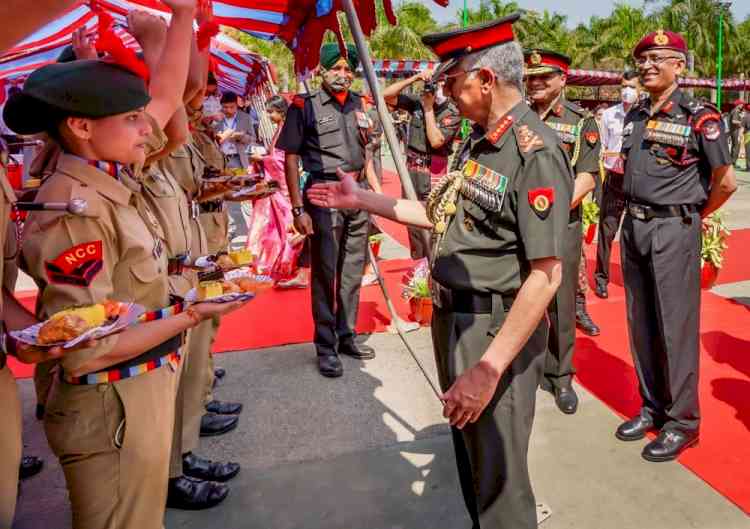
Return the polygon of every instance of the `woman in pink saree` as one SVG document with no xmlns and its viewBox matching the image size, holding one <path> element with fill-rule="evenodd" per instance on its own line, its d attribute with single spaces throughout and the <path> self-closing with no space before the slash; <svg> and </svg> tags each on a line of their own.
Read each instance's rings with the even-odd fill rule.
<svg viewBox="0 0 750 529">
<path fill-rule="evenodd" d="M 267 155 L 251 154 L 251 160 L 261 168 L 265 178 L 279 182 L 280 191 L 268 197 L 254 202 L 249 224 L 247 247 L 255 257 L 254 264 L 257 273 L 271 276 L 277 280 L 277 286 L 283 288 L 297 287 L 304 288 L 308 284 L 304 271 L 297 266 L 297 261 L 303 246 L 304 238 L 294 230 L 290 202 L 285 178 L 284 163 L 285 155 L 284 151 L 275 147 L 277 139 L 283 124 L 288 106 L 282 96 L 274 95 L 266 103 L 266 109 L 271 121 L 277 126 Z"/>
</svg>

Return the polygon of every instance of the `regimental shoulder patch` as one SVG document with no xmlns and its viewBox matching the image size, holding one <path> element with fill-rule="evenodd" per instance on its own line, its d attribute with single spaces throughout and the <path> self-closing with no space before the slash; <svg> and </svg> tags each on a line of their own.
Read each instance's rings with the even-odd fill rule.
<svg viewBox="0 0 750 529">
<path fill-rule="evenodd" d="M 102 241 L 90 241 L 67 249 L 52 261 L 45 261 L 45 270 L 50 283 L 82 287 L 88 287 L 103 268 L 103 248 Z"/>
<path fill-rule="evenodd" d="M 527 125 L 524 125 L 517 128 L 518 133 L 517 137 L 520 150 L 525 154 L 544 147 L 544 143 L 541 137 L 530 129 Z"/>
<path fill-rule="evenodd" d="M 720 127 L 718 121 L 709 121 L 704 124 L 701 129 L 702 134 L 706 139 L 710 141 L 714 141 L 720 137 Z"/>
<path fill-rule="evenodd" d="M 548 188 L 536 188 L 528 191 L 528 199 L 533 211 L 540 219 L 545 220 L 548 216 L 555 199 L 554 188 L 546 187 Z"/>
<path fill-rule="evenodd" d="M 599 141 L 599 133 L 595 131 L 589 131 L 584 134 L 586 140 L 589 144 L 593 146 L 594 145 Z"/>
</svg>

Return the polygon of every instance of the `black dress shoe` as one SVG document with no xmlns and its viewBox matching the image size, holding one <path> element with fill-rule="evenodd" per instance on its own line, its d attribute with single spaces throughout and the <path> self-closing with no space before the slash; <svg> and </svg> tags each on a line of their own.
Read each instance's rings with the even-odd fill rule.
<svg viewBox="0 0 750 529">
<path fill-rule="evenodd" d="M 363 344 L 359 345 L 352 341 L 344 341 L 339 344 L 338 350 L 339 354 L 343 354 L 361 360 L 367 360 L 375 358 L 376 354 L 372 348 Z"/>
<path fill-rule="evenodd" d="M 226 370 L 223 368 L 215 368 L 214 370 L 214 374 L 215 378 L 222 379 L 223 379 L 226 374 Z"/>
<path fill-rule="evenodd" d="M 237 415 L 241 413 L 243 406 L 241 403 L 224 402 L 224 401 L 213 400 L 205 405 L 206 411 L 222 415 Z"/>
<path fill-rule="evenodd" d="M 585 309 L 576 312 L 576 326 L 583 331 L 585 335 L 592 336 L 598 336 L 600 333 L 600 329 L 593 321 L 590 316 Z"/>
<path fill-rule="evenodd" d="M 232 462 L 222 463 L 209 460 L 196 455 L 189 451 L 188 453 L 183 455 L 183 472 L 185 476 L 208 481 L 225 482 L 235 477 L 240 472 L 240 465 Z"/>
<path fill-rule="evenodd" d="M 558 408 L 565 414 L 575 414 L 578 407 L 578 398 L 575 390 L 571 387 L 554 388 L 555 401 Z"/>
<path fill-rule="evenodd" d="M 36 456 L 23 456 L 20 463 L 19 472 L 19 479 L 27 479 L 41 472 L 45 462 L 40 458 Z"/>
<path fill-rule="evenodd" d="M 238 417 L 229 415 L 220 415 L 211 413 L 207 413 L 201 418 L 200 437 L 206 437 L 222 435 L 236 428 L 238 424 Z"/>
<path fill-rule="evenodd" d="M 600 298 L 605 299 L 609 298 L 608 297 L 608 287 L 606 284 L 597 282 L 595 286 L 595 295 Z"/>
<path fill-rule="evenodd" d="M 319 371 L 323 376 L 333 378 L 342 376 L 343 372 L 343 367 L 341 362 L 337 355 L 333 354 L 334 355 L 317 356 Z"/>
<path fill-rule="evenodd" d="M 639 415 L 621 424 L 616 430 L 615 435 L 619 440 L 626 441 L 635 441 L 644 438 L 647 432 L 655 428 L 654 421 L 650 418 L 646 418 L 639 414 Z"/>
<path fill-rule="evenodd" d="M 168 486 L 167 507 L 170 508 L 186 510 L 200 510 L 210 508 L 215 506 L 222 502 L 227 496 L 229 492 L 228 486 L 224 484 L 201 480 L 184 476 L 169 479 Z"/>
<path fill-rule="evenodd" d="M 45 412 L 45 406 L 41 404 L 37 404 L 35 410 L 35 416 L 37 420 L 41 420 L 44 418 Z"/>
<path fill-rule="evenodd" d="M 645 446 L 642 452 L 642 457 L 648 461 L 653 462 L 664 462 L 674 460 L 686 449 L 697 444 L 699 439 L 698 431 L 684 432 L 676 430 L 662 430 L 657 437 L 657 438 Z"/>
</svg>

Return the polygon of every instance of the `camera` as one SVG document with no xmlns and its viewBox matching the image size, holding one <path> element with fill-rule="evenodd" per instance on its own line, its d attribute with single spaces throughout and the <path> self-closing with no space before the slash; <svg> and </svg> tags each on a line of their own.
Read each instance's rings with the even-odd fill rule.
<svg viewBox="0 0 750 529">
<path fill-rule="evenodd" d="M 424 81 L 424 85 L 423 92 L 426 93 L 432 93 L 432 94 L 436 93 L 437 89 L 437 84 L 434 80 Z"/>
</svg>

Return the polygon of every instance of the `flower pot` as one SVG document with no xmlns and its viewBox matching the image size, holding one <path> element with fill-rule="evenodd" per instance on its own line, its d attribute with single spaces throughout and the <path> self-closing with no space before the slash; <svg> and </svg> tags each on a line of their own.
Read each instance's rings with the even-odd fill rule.
<svg viewBox="0 0 750 529">
<path fill-rule="evenodd" d="M 593 242 L 597 232 L 598 224 L 594 223 L 590 224 L 589 223 L 586 233 L 585 238 L 585 242 L 586 244 L 590 244 Z"/>
<path fill-rule="evenodd" d="M 701 289 L 709 289 L 713 287 L 716 282 L 719 273 L 719 269 L 709 262 L 704 262 L 701 271 Z"/>
<path fill-rule="evenodd" d="M 411 312 L 410 317 L 421 325 L 429 325 L 432 318 L 432 302 L 431 298 L 412 298 L 409 300 Z"/>
<path fill-rule="evenodd" d="M 379 253 L 381 245 L 381 240 L 378 240 L 370 242 L 370 246 L 372 250 L 373 255 L 375 258 L 379 258 Z"/>
</svg>

